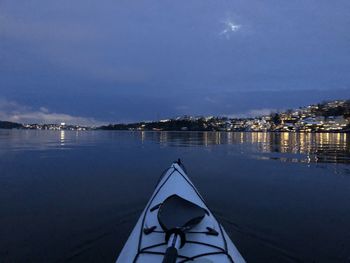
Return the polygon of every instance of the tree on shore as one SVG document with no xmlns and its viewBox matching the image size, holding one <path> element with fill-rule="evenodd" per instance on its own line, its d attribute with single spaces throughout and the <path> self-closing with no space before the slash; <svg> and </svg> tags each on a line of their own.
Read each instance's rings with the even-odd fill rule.
<svg viewBox="0 0 350 263">
<path fill-rule="evenodd" d="M 281 124 L 281 118 L 279 114 L 275 112 L 270 114 L 271 120 L 273 123 L 273 124 L 277 125 Z"/>
</svg>

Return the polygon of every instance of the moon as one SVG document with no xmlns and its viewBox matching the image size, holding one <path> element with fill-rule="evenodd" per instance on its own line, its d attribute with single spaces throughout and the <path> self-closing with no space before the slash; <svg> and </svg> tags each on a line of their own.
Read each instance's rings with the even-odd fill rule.
<svg viewBox="0 0 350 263">
<path fill-rule="evenodd" d="M 220 32 L 220 34 L 228 39 L 230 38 L 231 34 L 240 30 L 242 26 L 239 24 L 237 24 L 231 20 L 227 20 L 221 23 L 225 24 L 224 25 L 224 29 Z"/>
</svg>

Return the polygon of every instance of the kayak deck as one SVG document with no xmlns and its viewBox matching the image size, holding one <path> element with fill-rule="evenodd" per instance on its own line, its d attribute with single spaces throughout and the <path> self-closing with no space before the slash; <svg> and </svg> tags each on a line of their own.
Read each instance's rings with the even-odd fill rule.
<svg viewBox="0 0 350 263">
<path fill-rule="evenodd" d="M 157 216 L 159 207 L 169 196 L 176 195 L 197 205 L 206 210 L 206 215 L 201 222 L 186 233 L 186 244 L 179 250 L 179 254 L 176 262 L 186 262 L 202 259 L 207 259 L 202 262 L 245 262 L 237 249 L 227 235 L 223 228 L 205 204 L 203 199 L 182 168 L 178 163 L 174 163 L 163 175 L 158 184 L 151 198 L 136 225 L 122 251 L 116 263 L 131 262 L 162 262 L 167 246 L 165 239 L 165 233 L 159 223 Z"/>
</svg>

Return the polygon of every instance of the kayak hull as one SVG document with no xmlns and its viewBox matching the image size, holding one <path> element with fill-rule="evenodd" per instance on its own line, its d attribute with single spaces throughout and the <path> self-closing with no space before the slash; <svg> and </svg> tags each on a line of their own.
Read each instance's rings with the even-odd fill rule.
<svg viewBox="0 0 350 263">
<path fill-rule="evenodd" d="M 186 174 L 183 167 L 175 162 L 163 175 L 156 187 L 152 196 L 129 237 L 116 262 L 118 263 L 139 262 L 143 263 L 154 262 L 162 262 L 167 246 L 165 239 L 165 234 L 158 221 L 157 215 L 159 206 L 170 196 L 176 195 L 197 205 L 205 209 L 208 213 L 199 224 L 186 233 L 186 243 L 178 252 L 179 254 L 177 262 L 236 262 L 240 263 L 245 261 L 234 244 L 232 242 L 223 228 L 205 204 L 204 200 Z"/>
</svg>

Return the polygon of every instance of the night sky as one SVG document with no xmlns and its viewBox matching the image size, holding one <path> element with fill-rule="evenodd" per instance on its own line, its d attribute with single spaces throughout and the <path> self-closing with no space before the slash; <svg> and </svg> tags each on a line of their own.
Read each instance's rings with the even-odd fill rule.
<svg viewBox="0 0 350 263">
<path fill-rule="evenodd" d="M 283 1 L 279 0 L 214 0 L 159 1 L 129 0 L 62 0 L 58 1 L 38 0 L 15 1 L 11 0 L 0 0 L 0 120 L 9 120 L 21 122 L 65 122 L 87 124 L 161 119 L 185 114 L 204 115 L 249 116 L 306 105 L 329 99 L 345 99 L 350 97 L 350 0 L 306 0 Z"/>
</svg>

